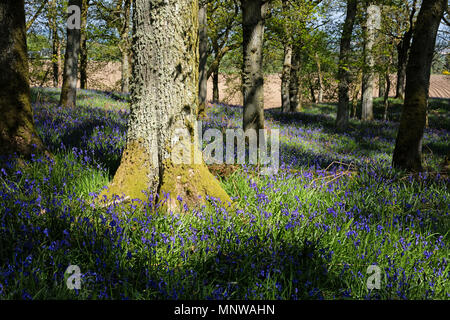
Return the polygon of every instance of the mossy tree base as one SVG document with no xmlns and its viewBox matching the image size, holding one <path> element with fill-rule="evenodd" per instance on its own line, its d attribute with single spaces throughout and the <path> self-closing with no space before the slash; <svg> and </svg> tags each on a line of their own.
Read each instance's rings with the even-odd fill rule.
<svg viewBox="0 0 450 320">
<path fill-rule="evenodd" d="M 221 201 L 223 205 L 228 205 L 232 203 L 231 199 L 221 186 L 218 180 L 214 177 L 205 164 L 198 164 L 186 165 L 184 164 L 176 165 L 171 164 L 165 168 L 159 194 L 163 199 L 168 194 L 167 201 L 164 206 L 170 211 L 175 212 L 185 210 L 177 199 L 179 195 L 189 208 L 201 206 L 207 202 L 206 197 L 209 196 Z"/>
<path fill-rule="evenodd" d="M 151 154 L 145 149 L 143 141 L 129 144 L 124 152 L 121 163 L 109 187 L 100 193 L 97 200 L 103 204 L 109 204 L 115 201 L 126 202 L 136 199 L 146 202 L 151 201 L 153 195 L 153 201 L 164 201 L 163 208 L 168 211 L 177 212 L 181 212 L 185 211 L 184 207 L 178 199 L 180 196 L 189 209 L 199 207 L 207 203 L 207 196 L 214 198 L 219 201 L 224 205 L 228 205 L 232 203 L 231 199 L 223 189 L 218 181 L 203 162 L 199 164 L 175 164 L 171 161 L 167 160 L 162 164 L 161 168 L 155 168 L 152 163 L 151 158 Z"/>
<path fill-rule="evenodd" d="M 115 175 L 113 180 L 107 189 L 100 193 L 99 200 L 102 201 L 106 196 L 107 202 L 113 201 L 114 195 L 130 199 L 138 199 L 144 201 L 148 201 L 148 196 L 142 191 L 150 190 L 152 186 L 151 186 L 149 177 L 154 169 L 151 168 L 150 156 L 146 149 L 144 148 L 143 143 L 138 141 L 139 142 L 133 142 L 128 144 L 126 149 L 123 154 L 121 163 Z"/>
</svg>

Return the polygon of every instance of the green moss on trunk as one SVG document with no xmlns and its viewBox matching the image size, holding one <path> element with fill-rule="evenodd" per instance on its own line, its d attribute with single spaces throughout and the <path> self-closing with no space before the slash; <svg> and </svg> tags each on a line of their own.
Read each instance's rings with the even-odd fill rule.
<svg viewBox="0 0 450 320">
<path fill-rule="evenodd" d="M 176 197 L 181 196 L 183 200 L 187 204 L 189 208 L 200 206 L 206 203 L 206 196 L 217 198 L 225 205 L 232 203 L 231 199 L 221 186 L 218 180 L 212 174 L 204 163 L 200 164 L 189 164 L 191 165 L 182 164 L 176 165 L 168 161 L 165 166 L 162 183 L 160 189 L 160 197 L 164 198 L 168 193 L 169 195 L 166 205 L 167 209 L 171 211 L 183 211 Z"/>
<path fill-rule="evenodd" d="M 144 201 L 148 201 L 148 196 L 143 191 L 148 190 L 150 183 L 149 178 L 150 168 L 151 170 L 150 156 L 142 141 L 136 141 L 128 144 L 126 149 L 123 154 L 122 160 L 120 165 L 109 188 L 105 190 L 98 196 L 101 201 L 106 196 L 108 202 L 112 200 L 113 195 L 117 195 L 127 197 L 131 199 L 139 199 Z"/>
</svg>

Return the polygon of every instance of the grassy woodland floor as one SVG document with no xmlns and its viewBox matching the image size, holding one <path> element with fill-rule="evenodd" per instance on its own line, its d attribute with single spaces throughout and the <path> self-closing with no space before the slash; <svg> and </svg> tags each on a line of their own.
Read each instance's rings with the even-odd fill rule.
<svg viewBox="0 0 450 320">
<path fill-rule="evenodd" d="M 94 207 L 92 199 L 110 180 L 119 163 L 124 144 L 128 108 L 124 96 L 80 90 L 77 110 L 56 108 L 60 90 L 34 88 L 32 92 L 36 124 L 39 132 L 55 157 L 50 164 L 36 156 L 26 169 L 16 167 L 11 159 L 2 159 L 0 170 L 0 299 L 296 299 L 450 299 L 450 222 L 449 177 L 436 173 L 449 146 L 450 103 L 447 99 L 430 101 L 430 126 L 424 136 L 424 163 L 431 173 L 413 176 L 391 169 L 390 162 L 398 123 L 377 121 L 369 125 L 352 120 L 349 131 L 340 135 L 333 130 L 334 105 L 323 105 L 307 108 L 301 113 L 284 115 L 275 110 L 266 111 L 266 126 L 280 129 L 280 173 L 274 178 L 257 175 L 252 167 L 214 168 L 225 188 L 239 206 L 238 211 L 228 211 L 214 203 L 185 215 L 168 215 L 158 211 L 158 205 L 113 205 L 103 208 Z M 240 125 L 242 108 L 215 104 L 210 106 L 205 127 L 235 127 Z M 67 290 L 64 272 L 70 264 L 79 265 L 82 275 L 81 290 Z M 381 290 L 367 290 L 367 267 L 374 263 L 382 269 Z M 399 101 L 392 100 L 391 119 L 398 120 L 400 109 Z M 375 114 L 381 119 L 381 101 L 376 100 Z"/>
</svg>

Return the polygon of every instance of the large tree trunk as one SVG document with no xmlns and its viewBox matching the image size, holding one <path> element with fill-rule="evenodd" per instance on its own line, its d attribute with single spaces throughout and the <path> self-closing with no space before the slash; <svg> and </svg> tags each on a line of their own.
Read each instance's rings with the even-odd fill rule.
<svg viewBox="0 0 450 320">
<path fill-rule="evenodd" d="M 121 59 L 121 92 L 125 93 L 129 92 L 129 76 L 130 72 L 129 51 L 130 44 L 129 43 L 129 37 L 130 27 L 129 23 L 131 10 L 131 4 L 132 0 L 124 0 L 123 13 L 121 17 L 122 23 L 121 27 L 120 32 L 121 43 L 119 47 L 122 56 Z"/>
<path fill-rule="evenodd" d="M 0 147 L 0 154 L 4 155 L 16 153 L 23 156 L 28 157 L 32 154 L 45 151 L 43 144 L 35 129 L 30 99 L 29 81 L 26 36 L 24 0 L 15 0 L 13 1 L 4 1 L 0 2 L 0 32 L 1 36 L 0 41 Z"/>
<path fill-rule="evenodd" d="M 130 114 L 128 122 L 127 142 L 120 165 L 106 194 L 124 194 L 128 197 L 154 201 L 156 194 L 161 199 L 167 199 L 165 206 L 172 211 L 180 210 L 177 196 L 181 196 L 188 206 L 204 203 L 207 196 L 219 198 L 224 202 L 231 200 L 203 162 L 198 146 L 197 127 L 196 123 L 198 103 L 198 2 L 189 0 L 169 0 L 163 4 L 160 0 L 136 0 L 133 12 L 133 65 Z"/>
<path fill-rule="evenodd" d="M 300 60 L 299 55 L 298 48 L 293 48 L 292 61 L 290 76 L 289 87 L 289 95 L 290 99 L 289 108 L 290 106 L 289 112 L 295 112 L 301 110 L 301 99 L 299 99 L 299 78 Z"/>
<path fill-rule="evenodd" d="M 362 112 L 361 121 L 370 121 L 374 119 L 373 110 L 373 94 L 375 78 L 374 75 L 374 70 L 375 62 L 373 48 L 375 41 L 376 30 L 379 28 L 379 24 L 381 17 L 380 8 L 374 4 L 367 7 L 366 34 L 364 45 L 364 67 L 362 101 Z"/>
<path fill-rule="evenodd" d="M 426 118 L 431 66 L 432 59 L 435 46 L 437 31 L 445 9 L 447 6 L 447 0 L 431 0 L 423 2 L 418 16 L 407 66 L 406 77 L 406 82 L 405 99 L 393 157 L 393 166 L 411 171 L 422 171 L 422 140 Z"/>
<path fill-rule="evenodd" d="M 263 91 L 264 81 L 262 66 L 263 56 L 264 22 L 266 15 L 268 5 L 268 1 L 256 0 L 241 1 L 243 21 L 243 72 L 242 76 L 244 108 L 243 125 L 244 132 L 250 129 L 260 130 L 264 128 L 264 95 Z"/>
<path fill-rule="evenodd" d="M 349 86 L 350 82 L 349 59 L 351 52 L 351 40 L 357 8 L 357 0 L 347 0 L 347 11 L 340 43 L 340 50 L 338 72 L 337 76 L 338 84 L 338 104 L 336 122 L 336 127 L 341 130 L 347 126 L 349 119 Z"/>
<path fill-rule="evenodd" d="M 63 84 L 61 90 L 60 105 L 66 107 L 76 107 L 76 100 L 78 68 L 78 60 L 80 48 L 80 29 L 75 27 L 71 28 L 67 27 L 67 39 L 65 56 L 63 80 Z M 73 5 L 78 6 L 82 10 L 82 0 L 69 0 L 69 7 Z"/>
<path fill-rule="evenodd" d="M 80 89 L 87 89 L 87 66 L 88 62 L 87 41 L 87 19 L 89 3 L 89 0 L 83 0 L 82 6 L 81 23 L 81 29 L 80 52 Z"/>
<path fill-rule="evenodd" d="M 207 86 L 207 80 L 208 82 L 207 73 L 208 44 L 208 40 L 207 9 L 207 3 L 205 2 L 200 5 L 199 12 L 199 54 L 200 58 L 199 63 L 199 107 L 198 114 L 199 118 L 204 118 L 206 115 Z"/>
</svg>

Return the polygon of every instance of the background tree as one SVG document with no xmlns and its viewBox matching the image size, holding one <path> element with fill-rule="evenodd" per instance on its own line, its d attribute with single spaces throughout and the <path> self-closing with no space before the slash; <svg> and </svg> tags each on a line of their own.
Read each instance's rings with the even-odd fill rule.
<svg viewBox="0 0 450 320">
<path fill-rule="evenodd" d="M 426 115 L 431 67 L 437 32 L 445 9 L 447 8 L 447 0 L 429 0 L 422 3 L 418 16 L 412 42 L 411 49 L 406 72 L 406 80 L 405 99 L 393 157 L 393 166 L 412 171 L 422 171 L 422 143 L 423 135 L 426 119 Z"/>
<path fill-rule="evenodd" d="M 225 0 L 217 0 L 215 1 L 210 1 L 207 6 L 209 47 L 208 50 L 208 67 L 207 76 L 208 80 L 212 75 L 213 93 L 213 101 L 219 101 L 219 73 L 222 61 L 230 52 L 234 52 L 238 56 L 242 56 L 234 51 L 242 46 L 242 39 L 241 18 L 240 9 L 237 1 Z"/>
<path fill-rule="evenodd" d="M 338 83 L 338 102 L 336 122 L 336 127 L 341 130 L 347 126 L 349 119 L 349 84 L 350 80 L 349 59 L 351 52 L 351 40 L 357 9 L 357 0 L 347 0 L 347 11 L 342 33 L 340 44 L 340 49 L 338 69 L 337 79 Z"/>
<path fill-rule="evenodd" d="M 264 99 L 263 90 L 264 80 L 262 67 L 263 57 L 264 24 L 268 8 L 268 1 L 256 0 L 241 1 L 243 21 L 243 71 L 242 76 L 244 108 L 243 123 L 243 127 L 244 131 L 251 129 L 259 130 L 264 128 Z"/>
<path fill-rule="evenodd" d="M 397 73 L 396 94 L 396 98 L 404 99 L 405 86 L 406 76 L 406 69 L 411 41 L 414 29 L 414 17 L 415 19 L 417 1 L 414 0 L 410 6 L 409 1 L 404 1 L 404 7 L 403 12 L 404 20 L 409 15 L 409 19 L 407 19 L 407 24 L 406 29 L 399 40 L 397 46 Z M 397 25 L 401 25 L 401 20 L 397 20 Z"/>
<path fill-rule="evenodd" d="M 103 20 L 105 24 L 104 27 L 109 32 L 105 35 L 105 30 L 99 30 L 102 38 L 106 38 L 119 49 L 120 53 L 121 69 L 121 75 L 120 90 L 123 92 L 129 92 L 130 76 L 130 55 L 131 41 L 130 37 L 131 19 L 131 10 L 134 0 L 116 0 L 107 2 L 103 1 L 91 0 L 94 4 L 95 2 L 97 19 Z M 116 31 L 119 37 L 116 38 L 115 32 L 111 32 L 111 30 Z"/>
<path fill-rule="evenodd" d="M 199 11 L 198 15 L 199 23 L 199 54 L 200 58 L 199 63 L 199 102 L 198 115 L 202 118 L 206 116 L 206 112 L 207 86 L 207 70 L 208 48 L 208 34 L 207 11 L 207 2 L 199 0 Z"/>
<path fill-rule="evenodd" d="M 292 35 L 291 33 L 292 31 L 290 23 L 284 23 L 282 39 L 283 44 L 284 48 L 284 55 L 283 68 L 281 78 L 281 93 L 282 105 L 281 107 L 283 112 L 287 112 L 290 111 L 290 101 L 291 103 L 290 94 L 290 85 L 292 65 L 293 50 Z M 284 0 L 282 2 L 283 17 L 287 16 L 291 8 L 290 1 Z"/>
<path fill-rule="evenodd" d="M 300 68 L 300 64 L 304 65 L 302 60 L 310 55 L 317 58 L 320 66 L 320 58 L 316 51 L 320 51 L 322 49 L 315 46 L 319 43 L 312 44 L 311 42 L 315 35 L 312 25 L 316 22 L 319 12 L 318 7 L 319 1 L 302 0 L 288 1 L 283 0 L 273 2 L 270 17 L 267 24 L 268 30 L 268 38 L 270 41 L 270 50 L 274 51 L 279 50 L 283 51 L 281 77 L 281 90 L 282 112 L 296 111 L 300 101 L 298 95 L 301 90 L 297 87 L 301 85 L 300 78 L 303 68 Z"/>
<path fill-rule="evenodd" d="M 14 1 L 4 1 L 0 2 L 0 32 L 2 36 L 0 40 L 0 112 L 2 116 L 0 118 L 0 154 L 3 155 L 15 153 L 28 157 L 33 153 L 44 152 L 45 148 L 40 138 L 35 129 L 30 100 L 30 92 L 28 76 L 28 65 L 26 36 L 24 0 L 16 0 Z"/>
<path fill-rule="evenodd" d="M 87 32 L 87 28 L 88 12 L 90 4 L 90 0 L 82 0 L 81 24 L 80 37 L 81 35 L 80 42 L 80 82 L 80 89 L 87 89 L 87 72 L 88 59 L 87 36 L 88 38 Z"/>
<path fill-rule="evenodd" d="M 173 159 L 178 159 L 172 144 L 180 130 L 189 134 L 176 142 L 177 149 L 185 152 L 194 159 L 201 156 L 196 144 L 198 95 L 198 2 L 190 0 L 169 1 L 162 6 L 160 0 L 136 0 L 133 12 L 133 43 L 132 48 L 134 65 L 133 69 L 130 114 L 128 123 L 127 142 L 120 165 L 110 186 L 110 194 L 124 194 L 130 197 L 148 200 L 148 196 L 141 192 L 145 190 L 150 196 L 168 197 L 166 204 L 169 210 L 176 210 L 178 205 L 177 194 L 190 205 L 204 203 L 207 195 L 218 198 L 225 202 L 231 200 L 208 169 L 205 164 L 178 163 Z"/>
<path fill-rule="evenodd" d="M 61 82 L 60 76 L 61 64 L 61 43 L 59 34 L 59 30 L 58 21 L 59 15 L 58 0 L 50 0 L 49 5 L 47 16 L 50 33 L 51 38 L 52 42 L 52 54 L 51 58 L 53 78 L 53 86 L 58 88 Z"/>
<path fill-rule="evenodd" d="M 370 121 L 374 119 L 373 110 L 373 93 L 375 81 L 374 75 L 375 59 L 373 49 L 377 32 L 380 24 L 381 14 L 379 6 L 374 4 L 374 2 L 369 2 L 366 8 L 366 16 L 363 34 L 364 42 L 364 47 L 363 51 L 364 57 L 363 78 L 362 101 L 362 114 L 361 119 L 364 121 Z"/>
<path fill-rule="evenodd" d="M 78 62 L 80 47 L 80 26 L 70 27 L 68 24 L 67 33 L 67 37 L 65 57 L 63 80 L 59 105 L 66 107 L 75 107 L 76 105 L 77 82 L 78 78 Z M 69 6 L 77 6 L 83 11 L 82 4 L 83 0 L 69 0 Z M 69 13 L 68 17 L 77 18 Z M 78 17 L 79 20 L 81 17 Z"/>
</svg>

